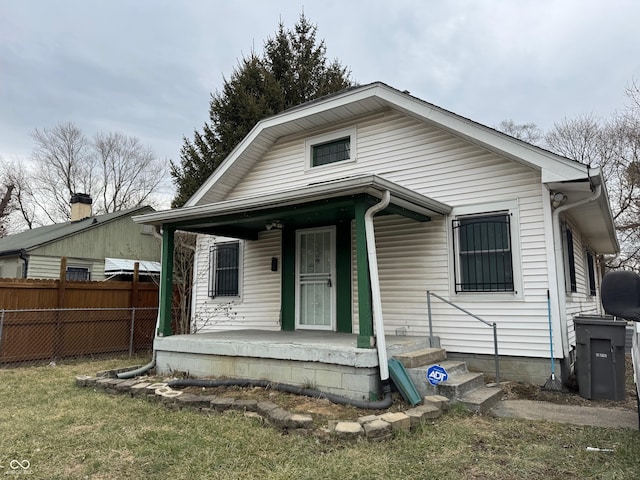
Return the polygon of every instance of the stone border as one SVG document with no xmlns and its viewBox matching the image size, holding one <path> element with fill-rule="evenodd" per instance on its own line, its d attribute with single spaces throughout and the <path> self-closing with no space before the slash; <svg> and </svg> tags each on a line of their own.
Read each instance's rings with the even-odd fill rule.
<svg viewBox="0 0 640 480">
<path fill-rule="evenodd" d="M 408 432 L 422 422 L 439 417 L 449 406 L 449 399 L 438 395 L 425 397 L 423 404 L 402 412 L 389 412 L 361 417 L 356 421 L 346 420 L 330 420 L 328 427 L 314 431 L 313 419 L 310 415 L 293 413 L 283 409 L 273 402 L 212 395 L 196 395 L 173 389 L 168 386 L 168 381 L 156 382 L 154 378 L 144 376 L 131 379 L 119 379 L 115 377 L 119 371 L 99 371 L 96 376 L 80 375 L 75 377 L 76 386 L 100 389 L 110 394 L 124 394 L 133 397 L 140 397 L 159 402 L 171 410 L 190 409 L 208 414 L 232 411 L 242 412 L 245 416 L 268 422 L 281 430 L 310 434 L 314 433 L 325 434 L 343 439 L 352 439 L 365 438 L 371 441 L 381 441 L 389 439 L 397 432 Z"/>
</svg>

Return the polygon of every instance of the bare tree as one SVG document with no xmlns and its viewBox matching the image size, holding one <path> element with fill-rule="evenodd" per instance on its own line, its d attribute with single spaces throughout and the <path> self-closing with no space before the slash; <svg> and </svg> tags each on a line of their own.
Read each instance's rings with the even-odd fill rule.
<svg viewBox="0 0 640 480">
<path fill-rule="evenodd" d="M 175 232 L 174 243 L 174 252 L 173 265 L 178 306 L 177 332 L 182 334 L 191 333 L 190 322 L 192 293 L 194 274 L 194 260 L 196 244 L 196 234 L 182 231 Z"/>
<path fill-rule="evenodd" d="M 154 155 L 151 149 L 145 146 L 135 137 L 129 137 L 119 133 L 100 134 L 95 135 L 94 144 L 101 170 L 100 185 L 101 203 L 100 207 L 105 212 L 112 212 L 145 204 L 149 199 L 150 195 L 155 192 L 165 177 L 166 169 Z"/>
<path fill-rule="evenodd" d="M 97 133 L 93 139 L 88 139 L 77 126 L 69 122 L 46 129 L 35 129 L 31 134 L 34 141 L 33 161 L 28 167 L 23 164 L 14 165 L 10 170 L 15 185 L 14 200 L 27 228 L 68 221 L 70 214 L 70 198 L 76 193 L 87 193 L 94 199 L 93 211 L 97 215 L 145 205 L 153 205 L 156 193 L 167 176 L 166 164 L 156 157 L 148 146 L 143 145 L 139 139 L 119 133 Z"/>
<path fill-rule="evenodd" d="M 544 136 L 549 149 L 562 155 L 593 167 L 600 167 L 607 182 L 607 188 L 622 254 L 608 262 L 610 268 L 638 268 L 640 264 L 640 109 L 638 89 L 635 85 L 627 92 L 632 104 L 626 112 L 616 114 L 606 121 L 600 120 L 590 116 L 584 116 L 571 120 L 565 119 L 555 124 L 553 129 Z"/>
<path fill-rule="evenodd" d="M 81 130 L 72 123 L 68 122 L 49 129 L 35 129 L 31 134 L 34 141 L 33 159 L 35 166 L 32 177 L 34 186 L 31 200 L 37 207 L 39 211 L 49 222 L 54 223 L 68 220 L 70 213 L 69 200 L 74 193 L 81 192 L 96 195 L 93 179 L 95 160 L 95 156 L 90 143 Z"/>
<path fill-rule="evenodd" d="M 4 237 L 7 233 L 6 222 L 7 217 L 10 213 L 10 207 L 14 186 L 11 184 L 7 184 L 5 191 L 0 198 L 0 238 Z"/>
<path fill-rule="evenodd" d="M 541 129 L 534 123 L 517 124 L 511 119 L 503 120 L 499 125 L 494 128 L 513 137 L 535 145 L 540 145 L 544 135 Z"/>
</svg>

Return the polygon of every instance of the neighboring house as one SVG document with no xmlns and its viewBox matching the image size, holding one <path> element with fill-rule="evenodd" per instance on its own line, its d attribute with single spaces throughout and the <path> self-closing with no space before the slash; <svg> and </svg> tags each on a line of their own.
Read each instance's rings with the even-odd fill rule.
<svg viewBox="0 0 640 480">
<path fill-rule="evenodd" d="M 104 280 L 112 276 L 133 273 L 133 262 L 145 260 L 157 262 L 160 258 L 160 240 L 153 235 L 153 228 L 132 222 L 132 216 L 153 212 L 151 207 L 145 206 L 93 217 L 86 203 L 72 202 L 72 221 L 32 229 L 0 239 L 0 278 L 60 278 L 61 257 L 66 257 L 66 279 L 71 280 Z M 143 275 L 147 273 L 142 267 L 139 274 Z"/>
<path fill-rule="evenodd" d="M 431 297 L 432 332 L 429 327 L 427 290 L 496 325 L 503 377 L 541 382 L 550 376 L 550 320 L 556 357 L 566 379 L 575 348 L 574 314 L 602 313 L 599 294 L 603 255 L 615 255 L 619 248 L 601 171 L 543 150 L 380 83 L 372 83 L 310 102 L 259 122 L 183 208 L 137 216 L 134 221 L 163 227 L 163 291 L 171 291 L 171 256 L 174 230 L 199 232 L 192 314 L 197 335 L 171 337 L 169 296 L 162 297 L 160 329 L 155 344 L 160 370 L 188 370 L 193 374 L 224 374 L 305 383 L 311 362 L 357 367 L 360 361 L 375 369 L 382 366 L 364 356 L 370 346 L 424 337 L 446 349 L 449 357 L 461 358 L 491 373 L 495 348 L 491 328 L 438 299 Z M 348 333 L 355 338 L 349 361 L 341 358 L 345 350 L 330 350 L 343 336 Z M 267 362 L 261 371 L 229 359 L 240 357 Z M 331 390 L 331 380 L 317 375 L 310 380 Z M 215 356 L 217 367 L 196 358 L 199 354 Z M 292 372 L 288 361 L 298 361 L 302 367 Z M 366 211 L 382 202 L 379 213 Z"/>
</svg>

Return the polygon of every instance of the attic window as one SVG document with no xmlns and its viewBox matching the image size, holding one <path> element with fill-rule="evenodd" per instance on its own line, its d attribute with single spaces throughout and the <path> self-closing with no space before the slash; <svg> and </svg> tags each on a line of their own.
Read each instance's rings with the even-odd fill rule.
<svg viewBox="0 0 640 480">
<path fill-rule="evenodd" d="M 347 129 L 308 139 L 306 141 L 307 168 L 315 168 L 338 163 L 351 161 L 355 160 L 355 129 Z"/>
<path fill-rule="evenodd" d="M 315 167 L 323 165 L 342 161 L 350 159 L 350 137 L 344 138 L 314 146 L 312 148 L 312 166 Z"/>
</svg>

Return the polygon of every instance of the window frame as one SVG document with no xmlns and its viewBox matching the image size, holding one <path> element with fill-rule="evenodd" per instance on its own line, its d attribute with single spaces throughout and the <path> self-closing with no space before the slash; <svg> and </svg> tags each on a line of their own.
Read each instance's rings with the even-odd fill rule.
<svg viewBox="0 0 640 480">
<path fill-rule="evenodd" d="M 207 297 L 213 299 L 237 299 L 241 297 L 242 287 L 243 243 L 239 240 L 224 240 L 226 241 L 215 242 L 209 246 L 209 251 L 208 286 Z M 237 277 L 236 294 L 217 294 L 216 284 L 218 268 L 218 252 L 221 247 L 229 246 L 232 245 L 237 245 L 237 263 L 236 267 L 237 272 L 236 277 Z"/>
<path fill-rule="evenodd" d="M 587 296 L 592 298 L 597 296 L 597 287 L 596 276 L 597 272 L 596 261 L 596 256 L 593 251 L 588 248 L 584 249 L 585 257 L 585 276 L 586 292 Z"/>
<path fill-rule="evenodd" d="M 356 127 L 343 129 L 305 139 L 305 170 L 311 170 L 316 171 L 319 169 L 334 168 L 340 165 L 351 164 L 357 162 L 356 137 Z M 348 159 L 338 161 L 315 166 L 313 164 L 313 155 L 314 147 L 317 147 L 349 137 L 350 147 L 350 155 Z"/>
<path fill-rule="evenodd" d="M 455 207 L 447 218 L 447 234 L 450 274 L 449 288 L 451 296 L 479 302 L 506 301 L 523 301 L 522 282 L 521 249 L 519 211 L 518 199 L 509 201 L 502 201 L 480 204 Z M 454 240 L 453 220 L 458 220 L 464 218 L 490 216 L 500 214 L 509 215 L 509 232 L 511 244 L 511 263 L 513 283 L 513 290 L 505 291 L 457 291 L 456 284 L 460 276 L 459 272 L 460 264 L 459 240 Z"/>
<path fill-rule="evenodd" d="M 563 260 L 565 283 L 565 292 L 568 296 L 577 292 L 577 278 L 575 260 L 575 244 L 573 236 L 573 229 L 567 222 L 563 222 L 562 225 Z"/>
<path fill-rule="evenodd" d="M 66 281 L 91 281 L 91 267 L 84 265 L 67 265 L 65 273 L 65 277 Z M 69 276 L 70 271 L 77 273 L 81 271 L 86 272 L 86 278 L 81 280 L 74 279 L 70 279 Z"/>
</svg>

